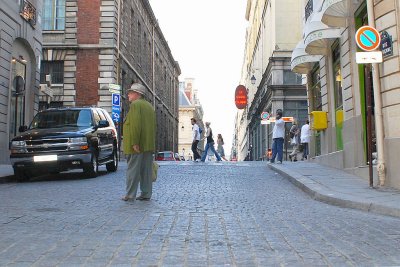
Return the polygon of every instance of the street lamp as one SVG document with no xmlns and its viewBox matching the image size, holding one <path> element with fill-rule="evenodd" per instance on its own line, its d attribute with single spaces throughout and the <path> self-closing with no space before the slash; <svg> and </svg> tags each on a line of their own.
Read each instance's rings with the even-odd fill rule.
<svg viewBox="0 0 400 267">
<path fill-rule="evenodd" d="M 256 83 L 256 79 L 254 75 L 253 74 L 250 80 L 252 85 L 254 85 Z"/>
</svg>

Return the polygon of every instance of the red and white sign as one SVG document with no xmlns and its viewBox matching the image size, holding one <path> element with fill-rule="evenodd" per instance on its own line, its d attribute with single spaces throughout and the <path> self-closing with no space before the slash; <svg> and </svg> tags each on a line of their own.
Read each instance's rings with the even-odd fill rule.
<svg viewBox="0 0 400 267">
<path fill-rule="evenodd" d="M 246 108 L 247 104 L 247 90 L 245 86 L 241 85 L 238 85 L 235 91 L 235 104 L 238 109 L 242 109 Z"/>
</svg>

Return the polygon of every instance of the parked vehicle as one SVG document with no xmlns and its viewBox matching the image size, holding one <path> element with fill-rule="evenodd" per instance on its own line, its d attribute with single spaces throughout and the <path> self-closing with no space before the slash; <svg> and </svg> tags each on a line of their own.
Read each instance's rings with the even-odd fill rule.
<svg viewBox="0 0 400 267">
<path fill-rule="evenodd" d="M 156 161 L 176 161 L 176 159 L 174 153 L 171 151 L 161 151 L 163 152 L 158 152 L 156 156 Z"/>
<path fill-rule="evenodd" d="M 21 134 L 12 139 L 10 143 L 10 158 L 16 178 L 21 181 L 29 180 L 33 174 L 51 172 L 56 173 L 72 169 L 82 169 L 87 176 L 95 178 L 98 174 L 98 169 L 99 165 L 105 164 L 107 171 L 115 172 L 118 167 L 118 143 L 117 132 L 113 122 L 107 111 L 101 108 L 90 107 L 76 108 L 65 108 L 49 109 L 38 113 L 34 118 L 29 127 L 25 126 L 21 126 L 19 130 Z"/>
</svg>

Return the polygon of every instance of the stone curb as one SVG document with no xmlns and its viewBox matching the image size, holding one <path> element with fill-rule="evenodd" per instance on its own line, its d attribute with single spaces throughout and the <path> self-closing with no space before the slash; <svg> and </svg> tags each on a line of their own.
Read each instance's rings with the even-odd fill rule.
<svg viewBox="0 0 400 267">
<path fill-rule="evenodd" d="M 316 200 L 329 204 L 341 207 L 355 209 L 378 214 L 396 217 L 400 217 L 400 208 L 395 208 L 369 202 L 362 202 L 352 199 L 347 196 L 342 195 L 342 197 L 336 197 L 328 190 L 319 184 L 309 179 L 302 175 L 289 170 L 283 170 L 271 164 L 267 164 L 269 168 L 275 171 L 283 176 L 296 186 Z"/>
</svg>

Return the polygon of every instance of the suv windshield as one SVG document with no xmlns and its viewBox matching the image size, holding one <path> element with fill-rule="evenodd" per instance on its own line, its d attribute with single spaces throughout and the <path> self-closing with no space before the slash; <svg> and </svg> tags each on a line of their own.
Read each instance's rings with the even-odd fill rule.
<svg viewBox="0 0 400 267">
<path fill-rule="evenodd" d="M 62 110 L 46 111 L 38 113 L 34 118 L 31 124 L 30 129 L 35 129 L 58 128 L 67 126 L 78 127 L 89 127 L 93 126 L 91 112 L 88 108 L 84 110 Z"/>
</svg>

